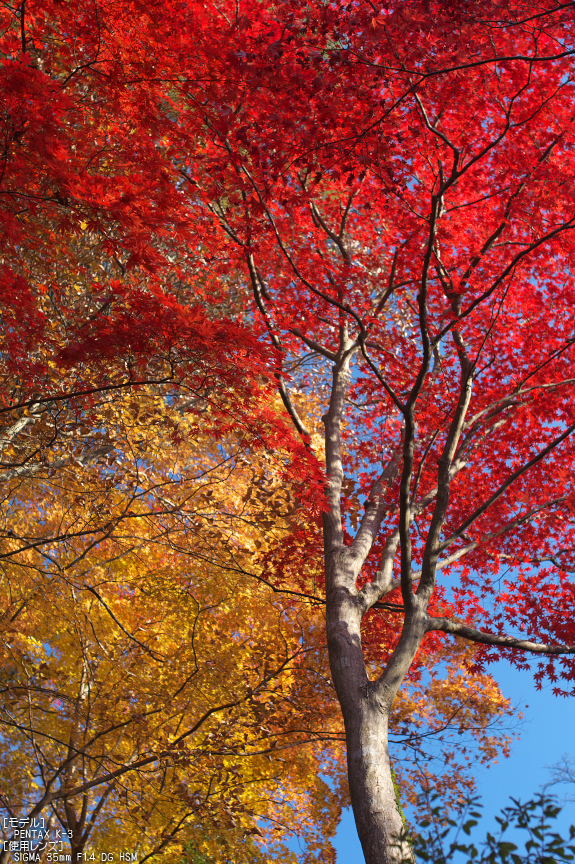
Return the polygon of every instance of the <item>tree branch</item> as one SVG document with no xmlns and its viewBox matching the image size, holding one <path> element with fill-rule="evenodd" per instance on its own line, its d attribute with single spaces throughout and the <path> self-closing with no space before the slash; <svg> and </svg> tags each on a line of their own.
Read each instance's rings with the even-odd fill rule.
<svg viewBox="0 0 575 864">
<path fill-rule="evenodd" d="M 497 489 L 495 493 L 460 525 L 452 535 L 441 543 L 438 548 L 438 553 L 442 552 L 458 538 L 480 516 L 489 509 L 490 506 L 497 501 L 512 484 L 520 477 L 539 462 L 575 431 L 575 423 L 573 423 L 559 436 L 551 442 L 530 460 L 510 475 L 506 481 Z"/>
<path fill-rule="evenodd" d="M 496 635 L 481 631 L 463 623 L 454 621 L 448 618 L 430 616 L 428 620 L 428 632 L 438 631 L 461 637 L 476 643 L 517 649 L 533 653 L 552 655 L 568 655 L 575 654 L 575 645 L 568 646 L 553 644 L 538 643 L 501 634 Z"/>
<path fill-rule="evenodd" d="M 261 279 L 255 265 L 253 254 L 249 254 L 247 258 L 248 268 L 254 296 L 257 306 L 261 313 L 270 334 L 270 337 L 274 346 L 278 352 L 283 353 L 283 349 L 281 344 L 281 340 L 274 329 L 263 301 L 260 283 Z M 278 383 L 278 387 L 282 401 L 298 433 L 302 436 L 309 437 L 309 433 L 302 421 L 295 407 L 292 402 L 286 387 L 284 379 L 281 372 L 276 372 L 275 377 Z"/>
</svg>

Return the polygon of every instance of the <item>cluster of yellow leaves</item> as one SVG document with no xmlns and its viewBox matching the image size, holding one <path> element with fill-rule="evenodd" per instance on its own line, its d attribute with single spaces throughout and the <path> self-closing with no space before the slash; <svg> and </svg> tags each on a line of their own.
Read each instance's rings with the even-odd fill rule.
<svg viewBox="0 0 575 864">
<path fill-rule="evenodd" d="M 72 853 L 132 848 L 141 860 L 155 854 L 176 862 L 190 845 L 215 860 L 241 859 L 295 861 L 283 841 L 297 833 L 306 840 L 309 860 L 331 860 L 330 838 L 335 831 L 342 801 L 339 720 L 328 679 L 319 621 L 312 609 L 269 587 L 254 554 L 285 533 L 297 507 L 280 480 L 283 465 L 264 455 L 247 457 L 239 441 L 215 442 L 201 430 L 185 406 L 156 394 L 106 397 L 91 407 L 91 429 L 65 422 L 61 408 L 48 407 L 33 424 L 34 435 L 61 452 L 39 471 L 5 480 L 6 513 L 1 544 L 3 613 L 1 637 L 2 665 L 0 720 L 2 778 L 0 804 L 7 812 L 25 816 L 39 806 L 72 832 Z M 92 448 L 105 438 L 115 450 L 85 463 L 64 457 L 92 434 Z"/>
</svg>

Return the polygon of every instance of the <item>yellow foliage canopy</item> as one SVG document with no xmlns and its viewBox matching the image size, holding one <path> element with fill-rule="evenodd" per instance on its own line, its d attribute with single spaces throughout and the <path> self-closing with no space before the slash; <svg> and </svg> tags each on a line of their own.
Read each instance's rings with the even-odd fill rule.
<svg viewBox="0 0 575 864">
<path fill-rule="evenodd" d="M 190 842 L 216 856 L 255 838 L 274 849 L 278 860 L 293 861 L 293 854 L 278 842 L 297 832 L 306 839 L 310 855 L 332 856 L 328 843 L 336 828 L 342 798 L 333 790 L 341 781 L 340 753 L 330 742 L 340 740 L 339 720 L 327 679 L 324 651 L 314 611 L 261 583 L 266 578 L 254 565 L 255 550 L 284 532 L 295 511 L 293 496 L 278 482 L 284 467 L 262 454 L 248 466 L 240 441 L 216 442 L 202 434 L 185 412 L 157 395 L 104 399 L 98 409 L 106 436 L 116 446 L 114 463 L 68 464 L 7 481 L 12 516 L 2 544 L 2 595 L 9 599 L 3 610 L 1 802 L 6 811 L 22 815 L 49 811 L 72 835 L 73 855 L 90 848 L 108 852 L 130 843 L 140 859 L 159 853 L 175 862 Z M 274 517 L 258 523 L 263 501 Z M 260 846 L 252 843 L 256 861 Z"/>
</svg>

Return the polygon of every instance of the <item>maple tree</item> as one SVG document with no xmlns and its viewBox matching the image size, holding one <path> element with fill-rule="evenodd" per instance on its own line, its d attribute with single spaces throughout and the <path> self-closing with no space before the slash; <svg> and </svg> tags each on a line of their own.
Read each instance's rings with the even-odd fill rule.
<svg viewBox="0 0 575 864">
<path fill-rule="evenodd" d="M 3 770 L 0 807 L 7 818 L 52 814 L 52 823 L 71 832 L 71 855 L 131 848 L 141 860 L 159 854 L 177 862 L 189 842 L 215 856 L 241 847 L 246 860 L 264 860 L 254 838 L 275 842 L 276 860 L 293 860 L 282 840 L 296 831 L 306 840 L 310 862 L 322 851 L 327 857 L 341 806 L 339 754 L 328 752 L 341 736 L 335 704 L 327 686 L 326 653 L 314 632 L 319 623 L 304 609 L 292 614 L 293 601 L 264 586 L 248 568 L 265 529 L 257 524 L 263 500 L 274 515 L 265 519 L 267 534 L 280 534 L 294 509 L 293 495 L 280 480 L 283 467 L 268 456 L 249 466 L 238 441 L 217 442 L 195 428 L 195 420 L 155 395 L 106 399 L 97 409 L 114 443 L 116 464 L 65 465 L 43 477 L 36 471 L 11 491 L 12 556 L 4 540 L 2 656 L 0 735 Z M 32 528 L 43 541 L 18 548 Z M 176 419 L 183 439 L 177 449 L 170 445 Z M 99 530 L 103 517 L 114 524 L 105 533 Z M 322 705 L 321 724 L 316 721 L 317 703 Z"/>
<path fill-rule="evenodd" d="M 237 438 L 215 443 L 179 405 L 148 393 L 104 398 L 91 412 L 106 431 L 114 463 L 71 460 L 4 481 L 11 504 L 8 536 L 3 541 L 2 593 L 5 598 L 0 646 L 3 654 L 0 696 L 0 758 L 3 764 L 0 807 L 7 819 L 49 814 L 49 825 L 69 830 L 72 856 L 130 848 L 142 860 L 160 854 L 176 861 L 190 844 L 212 856 L 242 854 L 244 860 L 264 861 L 257 840 L 270 842 L 276 860 L 293 860 L 281 841 L 295 832 L 306 842 L 308 860 L 331 860 L 330 842 L 345 795 L 341 787 L 341 725 L 328 678 L 327 657 L 313 593 L 279 589 L 269 581 L 271 564 L 300 514 L 294 494 L 282 479 L 283 467 L 272 455 L 248 458 Z M 422 756 L 422 744 L 431 733 L 463 735 L 467 729 L 475 746 L 463 760 L 453 760 L 451 740 L 444 743 L 445 759 L 458 776 L 449 775 L 449 794 L 460 798 L 469 784 L 468 765 L 478 746 L 484 759 L 493 758 L 508 742 L 492 725 L 510 708 L 490 680 L 470 675 L 460 651 L 427 660 L 451 662 L 447 687 L 436 669 L 432 688 L 417 679 L 396 706 L 392 727 L 409 752 Z M 412 798 L 419 785 L 401 770 L 402 791 Z M 448 781 L 428 771 L 424 780 L 442 789 Z M 181 436 L 177 449 L 170 445 L 176 422 Z M 5 858 L 9 858 L 10 830 L 4 830 Z"/>
<path fill-rule="evenodd" d="M 312 392 L 324 400 L 327 502 L 324 514 L 327 631 L 332 675 L 345 719 L 351 799 L 367 863 L 391 862 L 411 853 L 396 843 L 401 831 L 388 755 L 388 722 L 395 698 L 415 662 L 438 651 L 447 634 L 502 651 L 521 664 L 529 654 L 541 655 L 537 676 L 574 680 L 573 565 L 572 411 L 573 103 L 572 59 L 575 49 L 571 2 L 388 2 L 168 4 L 108 2 L 92 5 L 53 4 L 4 6 L 5 140 L 2 221 L 8 368 L 24 382 L 21 394 L 6 384 L 10 407 L 33 408 L 47 365 L 29 361 L 24 352 L 52 336 L 44 326 L 47 304 L 56 305 L 65 320 L 56 362 L 71 369 L 77 392 L 96 387 L 132 386 L 160 364 L 162 377 L 197 388 L 203 380 L 201 357 L 248 391 L 248 399 L 232 398 L 234 414 L 254 432 L 269 426 L 268 446 L 283 444 L 312 490 L 310 509 L 317 505 L 317 476 L 298 402 Z M 93 236 L 108 267 L 81 309 L 58 306 L 59 283 L 46 287 L 32 264 L 63 232 Z M 260 411 L 262 387 L 277 386 L 303 445 Z M 228 318 L 208 315 L 207 299 L 230 305 Z M 291 549 L 306 553 L 305 530 L 295 529 Z M 185 251 L 187 268 L 169 267 L 176 249 Z M 70 242 L 71 271 L 83 266 Z"/>
<path fill-rule="evenodd" d="M 43 440 L 44 458 L 51 439 L 67 458 L 26 459 L 26 472 L 5 471 L 2 496 L 9 501 L 1 547 L 3 608 L 0 719 L 3 771 L 0 806 L 8 818 L 51 812 L 51 823 L 72 831 L 71 854 L 117 849 L 122 836 L 143 856 L 175 854 L 190 841 L 213 853 L 247 843 L 251 834 L 264 838 L 260 820 L 306 838 L 309 854 L 333 855 L 329 842 L 344 795 L 325 786 L 326 773 L 339 785 L 338 746 L 343 736 L 328 678 L 327 659 L 317 615 L 317 571 L 287 590 L 276 584 L 275 572 L 287 568 L 280 555 L 302 512 L 285 480 L 283 463 L 271 454 L 256 458 L 237 437 L 215 443 L 206 402 L 201 431 L 186 394 L 177 400 L 148 392 L 104 395 L 90 405 L 90 420 L 100 432 L 100 445 L 79 422 L 66 426 L 54 407 L 26 416 L 10 437 L 10 446 L 22 454 Z M 484 759 L 493 758 L 508 742 L 492 725 L 510 708 L 490 679 L 470 677 L 464 654 L 443 652 L 425 662 L 435 681 L 431 688 L 416 677 L 397 705 L 391 726 L 408 752 L 422 758 L 422 746 L 430 734 L 469 733 L 476 746 L 456 761 L 448 739 L 439 755 L 457 771 L 457 782 L 433 772 L 416 779 L 400 768 L 402 792 L 412 799 L 423 780 L 459 799 L 470 782 L 469 767 L 478 746 Z M 450 662 L 448 686 L 432 664 Z M 78 437 L 66 451 L 57 431 Z M 89 448 L 90 459 L 73 456 L 79 445 Z M 281 777 L 283 805 L 273 788 Z M 222 826 L 204 837 L 205 824 Z M 255 803 L 249 793 L 255 782 L 259 793 Z M 453 701 L 464 692 L 465 707 Z"/>
</svg>

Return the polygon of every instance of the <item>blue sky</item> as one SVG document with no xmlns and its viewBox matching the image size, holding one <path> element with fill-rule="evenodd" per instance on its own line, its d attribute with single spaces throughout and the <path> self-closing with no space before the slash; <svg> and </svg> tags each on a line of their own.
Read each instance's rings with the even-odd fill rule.
<svg viewBox="0 0 575 864">
<path fill-rule="evenodd" d="M 490 767 L 478 766 L 476 778 L 478 789 L 484 804 L 484 820 L 477 830 L 477 840 L 495 828 L 494 817 L 509 801 L 509 796 L 525 800 L 533 796 L 550 778 L 548 767 L 559 761 L 563 754 L 575 755 L 575 697 L 569 699 L 554 697 L 550 684 L 541 691 L 536 690 L 531 672 L 515 670 L 503 660 L 490 666 L 488 670 L 498 680 L 505 695 L 523 710 L 525 720 L 520 730 L 520 739 L 514 742 L 510 757 Z M 351 812 L 347 812 L 339 828 L 335 843 L 338 864 L 365 864 Z M 566 804 L 558 827 L 566 828 L 571 823 L 575 824 L 575 804 Z"/>
</svg>

